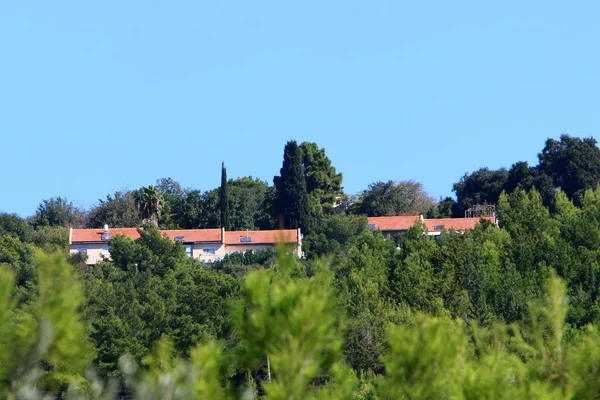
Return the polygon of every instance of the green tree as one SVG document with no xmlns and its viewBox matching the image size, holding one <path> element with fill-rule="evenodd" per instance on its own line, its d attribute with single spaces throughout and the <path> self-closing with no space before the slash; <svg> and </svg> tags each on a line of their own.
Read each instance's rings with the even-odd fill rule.
<svg viewBox="0 0 600 400">
<path fill-rule="evenodd" d="M 219 201 L 220 217 L 221 227 L 226 230 L 230 230 L 230 214 L 229 205 L 230 201 L 228 191 L 227 173 L 223 161 L 222 165 L 221 176 L 221 185 L 219 189 Z"/>
<path fill-rule="evenodd" d="M 203 206 L 204 208 L 202 193 L 200 190 L 185 190 L 180 199 L 172 204 L 171 209 L 171 220 L 176 227 L 186 229 L 194 229 L 202 227 L 202 218 L 204 211 Z"/>
<path fill-rule="evenodd" d="M 168 176 L 167 178 L 161 178 L 156 180 L 156 187 L 160 193 L 162 200 L 162 206 L 159 218 L 159 226 L 169 229 L 176 229 L 181 227 L 178 223 L 176 213 L 181 207 L 181 206 L 184 201 L 185 190 L 181 188 L 180 184 Z"/>
<path fill-rule="evenodd" d="M 325 256 L 334 257 L 339 253 L 355 244 L 361 235 L 369 235 L 373 232 L 367 228 L 367 218 L 363 216 L 347 215 L 326 215 L 322 222 L 310 235 L 306 236 L 303 245 L 303 249 L 306 253 L 308 258 Z"/>
<path fill-rule="evenodd" d="M 342 340 L 339 320 L 335 314 L 335 300 L 331 286 L 331 275 L 327 270 L 319 268 L 313 278 L 295 275 L 293 255 L 280 255 L 278 264 L 269 270 L 258 270 L 246 276 L 242 300 L 235 309 L 235 324 L 239 339 L 238 354 L 241 364 L 251 370 L 266 365 L 264 388 L 267 399 L 333 398 L 338 399 L 352 398 L 353 375 L 341 364 Z M 310 385 L 320 380 L 329 381 L 331 385 Z"/>
<path fill-rule="evenodd" d="M 311 228 L 311 222 L 306 183 L 302 162 L 302 151 L 295 141 L 288 141 L 284 149 L 284 156 L 283 163 L 279 176 L 274 177 L 274 182 L 276 189 L 276 206 L 278 215 L 283 219 L 283 225 L 287 228 L 301 228 L 305 233 L 309 233 Z"/>
<path fill-rule="evenodd" d="M 538 154 L 540 171 L 552 177 L 554 185 L 562 190 L 571 198 L 581 196 L 586 189 L 595 189 L 600 182 L 600 150 L 597 146 L 597 141 L 593 138 L 584 138 L 586 139 L 575 138 L 568 135 L 561 135 L 560 140 L 548 139 L 542 152 Z"/>
<path fill-rule="evenodd" d="M 502 168 L 498 170 L 491 170 L 487 168 L 482 168 L 472 173 L 464 175 L 458 182 L 452 186 L 457 198 L 457 203 L 454 212 L 454 217 L 464 217 L 464 212 L 474 205 L 481 204 L 496 204 L 501 193 L 504 189 L 508 178 L 508 173 L 506 169 Z"/>
<path fill-rule="evenodd" d="M 157 226 L 164 203 L 161 193 L 157 187 L 153 186 L 149 186 L 136 190 L 134 193 L 134 199 L 139 211 L 140 217 L 142 219 L 150 222 Z"/>
<path fill-rule="evenodd" d="M 20 217 L 16 214 L 0 213 L 0 236 L 6 234 L 17 237 L 24 242 L 31 242 L 33 233 L 32 227 L 28 224 L 26 220 Z"/>
<path fill-rule="evenodd" d="M 354 239 L 354 244 L 346 246 L 346 251 L 337 257 L 335 271 L 336 280 L 334 284 L 337 290 L 338 301 L 347 318 L 345 333 L 345 358 L 348 364 L 356 371 L 382 373 L 383 367 L 380 357 L 385 347 L 385 326 L 390 323 L 400 323 L 404 317 L 395 304 L 389 282 L 390 270 L 390 264 L 389 259 L 396 250 L 391 242 L 387 240 L 379 233 L 368 232 Z"/>
<path fill-rule="evenodd" d="M 244 177 L 233 180 L 229 179 L 228 186 L 230 201 L 230 230 L 237 230 L 256 229 L 261 227 L 261 221 L 270 220 L 265 204 L 265 198 L 269 189 L 266 183 L 258 179 L 250 177 Z"/>
<path fill-rule="evenodd" d="M 98 205 L 93 208 L 89 211 L 87 223 L 87 228 L 99 228 L 106 224 L 113 228 L 122 227 L 133 227 L 138 226 L 141 222 L 139 211 L 136 205 L 133 193 L 128 191 L 123 192 L 117 191 L 112 195 L 108 195 L 105 200 L 100 199 Z"/>
<path fill-rule="evenodd" d="M 498 202 L 498 217 L 501 226 L 509 232 L 515 244 L 513 255 L 515 263 L 524 271 L 537 269 L 540 262 L 551 266 L 553 261 L 550 256 L 554 243 L 554 239 L 558 234 L 556 225 L 550 217 L 549 211 L 543 204 L 540 194 L 535 190 L 528 192 L 518 189 L 508 195 L 503 192 Z"/>
<path fill-rule="evenodd" d="M 438 291 L 439 287 L 436 281 L 434 258 L 437 248 L 437 243 L 426 235 L 422 224 L 417 224 L 410 228 L 406 235 L 398 246 L 400 250 L 391 263 L 390 270 L 391 288 L 398 303 L 408 305 L 414 310 L 431 313 L 435 315 L 446 314 Z"/>
<path fill-rule="evenodd" d="M 390 181 L 386 182 L 377 182 L 370 185 L 369 188 L 360 195 L 358 200 L 351 208 L 352 213 L 363 214 L 369 216 L 389 216 L 405 214 L 413 215 L 420 214 L 428 214 L 433 212 L 436 206 L 436 201 L 428 194 L 425 191 L 420 183 L 412 181 L 401 181 L 399 182 Z"/>
<path fill-rule="evenodd" d="M 182 244 L 162 237 L 159 230 L 147 223 L 140 232 L 140 238 L 135 241 L 120 235 L 111 238 L 110 247 L 112 262 L 103 262 L 86 271 L 83 276 L 86 290 L 86 302 L 83 308 L 85 318 L 91 325 L 90 335 L 96 346 L 97 352 L 95 363 L 102 375 L 113 375 L 118 373 L 118 359 L 123 354 L 127 353 L 139 364 L 151 350 L 154 342 L 165 336 L 170 336 L 178 355 L 187 355 L 189 350 L 199 342 L 210 337 L 225 340 L 230 339 L 229 303 L 238 294 L 238 283 L 231 277 L 201 266 L 198 262 L 186 256 Z"/>
<path fill-rule="evenodd" d="M 82 298 L 81 284 L 73 277 L 72 268 L 61 254 L 49 256 L 38 254 L 36 262 L 38 269 L 37 290 L 38 296 L 25 307 L 17 308 L 11 298 L 14 281 L 13 274 L 4 268 L 0 268 L 0 390 L 3 398 L 40 398 L 44 395 L 66 390 L 69 385 L 77 385 L 81 391 L 85 389 L 85 381 L 82 375 L 89 364 L 93 355 L 93 350 L 86 336 L 84 325 L 81 323 L 78 311 Z"/>
<path fill-rule="evenodd" d="M 200 227 L 205 228 L 219 228 L 220 226 L 219 192 L 218 189 L 219 188 L 204 192 L 202 195 L 202 210 Z"/>
<path fill-rule="evenodd" d="M 31 218 L 31 222 L 34 227 L 47 226 L 80 227 L 84 226 L 85 214 L 66 199 L 61 197 L 57 197 L 41 201 L 34 216 Z"/>
<path fill-rule="evenodd" d="M 14 300 L 18 303 L 24 303 L 31 299 L 37 292 L 37 266 L 35 260 L 35 248 L 31 244 L 22 242 L 17 238 L 7 235 L 2 235 L 0 238 L 0 269 L 4 267 L 12 272 L 15 284 Z"/>
<path fill-rule="evenodd" d="M 302 157 L 303 169 L 306 182 L 306 188 L 309 198 L 309 203 L 311 207 L 311 212 L 316 215 L 323 213 L 331 213 L 336 200 L 337 196 L 341 194 L 343 177 L 341 173 L 337 173 L 335 168 L 331 164 L 331 160 L 326 156 L 324 148 L 319 149 L 316 143 L 304 142 L 299 146 L 302 153 Z"/>
<path fill-rule="evenodd" d="M 466 356 L 466 336 L 460 322 L 454 322 L 444 318 L 433 318 L 420 315 L 416 320 L 414 325 L 397 326 L 392 328 L 389 335 L 389 343 L 390 351 L 382 358 L 386 368 L 386 374 L 379 380 L 379 392 L 385 399 L 430 399 L 461 398 L 461 383 Z"/>
<path fill-rule="evenodd" d="M 508 176 L 504 188 L 507 193 L 511 193 L 518 188 L 527 191 L 535 189 L 539 192 L 542 198 L 544 205 L 548 206 L 551 204 L 554 197 L 554 188 L 552 179 L 549 175 L 542 173 L 538 167 L 529 167 L 527 162 L 518 162 L 513 164 L 508 172 Z"/>
<path fill-rule="evenodd" d="M 63 254 L 67 254 L 69 249 L 69 229 L 61 226 L 41 226 L 33 233 L 33 244 L 43 250 L 48 254 L 56 252 L 62 252 Z"/>
<path fill-rule="evenodd" d="M 433 216 L 437 218 L 451 218 L 453 214 L 453 210 L 456 206 L 456 202 L 452 197 L 447 197 L 443 199 L 440 198 L 437 209 Z"/>
</svg>

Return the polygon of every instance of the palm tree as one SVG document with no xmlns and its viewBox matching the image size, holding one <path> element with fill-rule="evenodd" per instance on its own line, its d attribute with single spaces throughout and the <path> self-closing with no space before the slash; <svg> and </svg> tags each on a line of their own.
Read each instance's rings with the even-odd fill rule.
<svg viewBox="0 0 600 400">
<path fill-rule="evenodd" d="M 143 220 L 152 222 L 156 226 L 158 226 L 158 220 L 164 204 L 163 198 L 161 193 L 156 186 L 143 187 L 134 192 L 134 196 L 135 202 L 140 214 L 140 216 Z"/>
</svg>

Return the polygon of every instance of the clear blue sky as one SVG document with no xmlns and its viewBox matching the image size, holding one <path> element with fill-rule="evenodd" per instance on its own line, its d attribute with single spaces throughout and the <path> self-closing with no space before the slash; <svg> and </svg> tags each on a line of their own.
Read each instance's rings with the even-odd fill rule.
<svg viewBox="0 0 600 400">
<path fill-rule="evenodd" d="M 279 171 L 286 140 L 313 141 L 325 148 L 335 167 L 344 174 L 344 191 L 355 194 L 377 180 L 418 180 L 434 197 L 452 195 L 451 186 L 465 173 L 484 166 L 498 168 L 522 160 L 535 164 L 546 139 L 565 133 L 585 138 L 600 133 L 600 2 L 510 1 L 501 2 L 331 1 L 24 1 L 0 2 L 0 169 L 2 188 L 0 211 L 31 215 L 41 199 L 62 196 L 86 208 L 115 190 L 153 184 L 158 177 L 171 177 L 186 187 L 208 190 L 219 185 L 221 160 L 225 161 L 230 177 L 252 175 L 270 182 Z"/>
</svg>

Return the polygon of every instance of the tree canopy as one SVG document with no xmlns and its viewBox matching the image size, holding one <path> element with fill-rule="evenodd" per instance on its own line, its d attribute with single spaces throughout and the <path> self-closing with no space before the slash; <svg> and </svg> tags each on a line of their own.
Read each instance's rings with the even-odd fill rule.
<svg viewBox="0 0 600 400">
<path fill-rule="evenodd" d="M 158 226 L 158 222 L 164 205 L 164 200 L 160 190 L 156 187 L 151 185 L 147 187 L 142 187 L 134 192 L 134 197 L 135 203 L 139 211 L 140 219 L 151 222 L 156 226 Z"/>
<path fill-rule="evenodd" d="M 26 219 L 14 214 L 0 213 L 0 395 L 4 398 L 63 398 L 67 399 L 162 398 L 272 399 L 295 398 L 358 399 L 410 398 L 415 399 L 566 399 L 593 398 L 599 393 L 600 262 L 600 190 L 594 179 L 595 140 L 564 137 L 559 141 L 548 141 L 537 166 L 518 161 L 508 169 L 480 169 L 464 176 L 455 186 L 457 199 L 447 198 L 437 203 L 418 182 L 376 182 L 347 208 L 329 206 L 341 194 L 341 179 L 318 145 L 288 142 L 281 171 L 273 187 L 254 177 L 223 178 L 227 191 L 184 188 L 171 178 L 159 179 L 156 186 L 139 189 L 137 207 L 133 192 L 118 192 L 101 201 L 85 215 L 62 197 L 43 201 L 33 217 Z M 189 228 L 218 227 L 221 223 L 220 200 L 227 199 L 231 229 L 273 228 L 282 208 L 282 195 L 304 194 L 306 208 L 299 207 L 297 197 L 289 197 L 290 214 L 300 224 L 299 209 L 306 210 L 311 228 L 302 239 L 304 256 L 299 258 L 280 249 L 234 253 L 208 265 L 189 257 L 182 244 L 163 236 L 157 226 Z M 366 215 L 393 215 L 404 213 L 443 216 L 486 201 L 495 205 L 498 225 L 482 219 L 475 229 L 462 232 L 444 231 L 437 237 L 428 236 L 423 223 L 417 223 L 406 232 L 390 235 L 368 228 Z M 91 267 L 80 253 L 69 256 L 69 228 L 85 221 L 92 226 L 142 223 L 137 240 L 114 234 L 109 242 L 110 257 Z"/>
<path fill-rule="evenodd" d="M 420 214 L 424 215 L 433 213 L 437 204 L 434 198 L 425 192 L 421 183 L 411 181 L 387 182 L 377 182 L 369 185 L 369 188 L 360 195 L 358 201 L 352 206 L 351 211 L 355 213 L 370 216 L 416 215 Z"/>
<path fill-rule="evenodd" d="M 496 204 L 502 191 L 511 192 L 516 189 L 530 190 L 534 188 L 539 192 L 545 205 L 550 206 L 554 197 L 554 192 L 559 189 L 576 202 L 580 201 L 581 197 L 587 189 L 595 189 L 600 181 L 600 150 L 595 139 L 591 138 L 581 139 L 562 134 L 560 140 L 548 139 L 543 149 L 538 155 L 539 162 L 537 166 L 530 167 L 527 162 L 515 162 L 508 171 L 503 168 L 496 170 L 482 168 L 469 174 L 465 174 L 460 181 L 454 184 L 453 189 L 458 200 L 453 212 L 456 217 L 464 215 L 464 211 L 476 204 Z"/>
<path fill-rule="evenodd" d="M 540 172 L 551 177 L 555 187 L 559 188 L 572 199 L 575 196 L 581 196 L 586 189 L 595 189 L 600 182 L 600 150 L 597 146 L 597 141 L 593 138 L 587 138 L 583 139 L 571 137 L 567 135 L 561 135 L 560 140 L 548 139 L 542 151 L 538 156 L 539 160 L 539 168 Z"/>
<path fill-rule="evenodd" d="M 306 188 L 309 198 L 309 205 L 313 214 L 327 213 L 331 213 L 338 196 L 342 194 L 342 182 L 343 178 L 341 173 L 337 173 L 330 160 L 326 155 L 324 148 L 319 148 L 316 143 L 304 142 L 299 146 L 302 153 L 302 162 L 306 184 Z"/>
</svg>

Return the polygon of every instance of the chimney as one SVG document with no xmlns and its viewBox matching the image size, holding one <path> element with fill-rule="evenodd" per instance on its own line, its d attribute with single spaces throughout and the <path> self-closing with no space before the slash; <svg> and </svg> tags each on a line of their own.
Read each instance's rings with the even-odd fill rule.
<svg viewBox="0 0 600 400">
<path fill-rule="evenodd" d="M 104 233 L 108 233 L 109 229 L 109 228 L 108 224 L 104 224 Z"/>
</svg>

